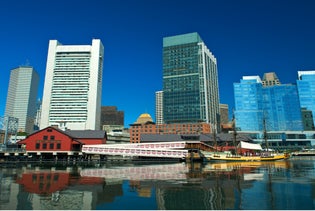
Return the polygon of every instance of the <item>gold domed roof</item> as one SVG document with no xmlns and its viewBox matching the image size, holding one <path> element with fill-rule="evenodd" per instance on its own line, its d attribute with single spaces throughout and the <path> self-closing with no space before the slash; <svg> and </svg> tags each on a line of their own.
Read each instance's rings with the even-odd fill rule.
<svg viewBox="0 0 315 211">
<path fill-rule="evenodd" d="M 151 116 L 149 115 L 151 114 L 145 113 L 144 113 L 140 115 L 135 123 L 138 124 L 143 124 L 149 122 L 153 122 L 153 120 Z"/>
</svg>

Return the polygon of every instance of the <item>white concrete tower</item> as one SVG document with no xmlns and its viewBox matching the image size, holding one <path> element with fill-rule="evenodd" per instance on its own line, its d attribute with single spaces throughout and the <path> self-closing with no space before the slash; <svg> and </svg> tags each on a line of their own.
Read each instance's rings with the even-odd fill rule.
<svg viewBox="0 0 315 211">
<path fill-rule="evenodd" d="M 99 39 L 92 39 L 92 45 L 62 45 L 56 40 L 50 40 L 47 59 L 45 80 L 43 96 L 41 120 L 40 129 L 53 125 L 73 130 L 96 130 L 100 129 L 101 104 L 102 84 L 103 61 L 104 47 Z"/>
</svg>

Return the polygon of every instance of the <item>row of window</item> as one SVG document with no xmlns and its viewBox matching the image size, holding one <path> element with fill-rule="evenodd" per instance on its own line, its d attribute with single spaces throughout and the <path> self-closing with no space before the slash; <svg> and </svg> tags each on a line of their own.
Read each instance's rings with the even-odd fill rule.
<svg viewBox="0 0 315 211">
<path fill-rule="evenodd" d="M 36 143 L 35 148 L 38 149 L 52 149 L 50 150 L 57 149 L 61 149 L 61 143 Z"/>
</svg>

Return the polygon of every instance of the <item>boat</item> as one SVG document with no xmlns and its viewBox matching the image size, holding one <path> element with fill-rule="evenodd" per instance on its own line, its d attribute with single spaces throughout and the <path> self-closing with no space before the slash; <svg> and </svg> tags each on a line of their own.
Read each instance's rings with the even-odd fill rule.
<svg viewBox="0 0 315 211">
<path fill-rule="evenodd" d="M 294 156 L 315 156 L 315 149 L 302 149 L 304 150 L 296 151 L 291 153 L 293 157 Z"/>
<path fill-rule="evenodd" d="M 208 161 L 260 161 L 271 161 L 284 160 L 290 158 L 290 154 L 288 153 L 279 153 L 272 151 L 266 151 L 262 149 L 260 144 L 257 144 L 240 141 L 238 148 L 243 149 L 245 149 L 250 150 L 242 154 L 233 154 L 229 151 L 221 152 L 203 152 L 203 153 L 205 157 Z"/>
<path fill-rule="evenodd" d="M 238 146 L 236 146 L 236 134 L 235 123 L 235 119 L 233 116 L 233 121 L 234 137 L 233 141 L 235 148 L 235 153 L 233 154 L 229 151 L 221 152 L 217 151 L 213 152 L 202 152 L 204 156 L 207 161 L 260 161 L 258 162 L 265 161 L 271 161 L 284 160 L 290 158 L 290 153 L 278 153 L 268 148 L 267 134 L 265 124 L 265 119 L 264 122 L 264 137 L 266 145 L 266 149 L 262 149 L 261 145 L 260 144 L 250 143 L 242 141 L 239 142 Z"/>
</svg>

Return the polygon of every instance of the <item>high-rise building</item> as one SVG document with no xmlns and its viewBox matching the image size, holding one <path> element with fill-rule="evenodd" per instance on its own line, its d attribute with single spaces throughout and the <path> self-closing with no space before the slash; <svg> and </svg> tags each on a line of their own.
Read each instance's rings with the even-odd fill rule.
<svg viewBox="0 0 315 211">
<path fill-rule="evenodd" d="M 235 108 L 234 113 L 235 121 L 236 125 L 235 126 L 237 130 L 253 131 L 263 131 L 263 116 L 262 97 L 261 99 L 262 93 L 262 84 L 260 76 L 243 76 L 239 83 L 233 83 L 234 88 L 234 92 Z"/>
<path fill-rule="evenodd" d="M 298 76 L 297 85 L 299 96 L 300 103 L 301 107 L 306 109 L 312 111 L 313 121 L 315 126 L 315 117 L 314 119 L 315 113 L 315 70 L 311 70 L 313 71 L 298 71 Z"/>
<path fill-rule="evenodd" d="M 165 124 L 176 123 L 203 122 L 219 125 L 219 96 L 218 83 L 217 60 L 207 47 L 197 32 L 193 33 L 167 37 L 163 38 L 163 118 Z"/>
<path fill-rule="evenodd" d="M 46 73 L 42 105 L 41 121 L 40 128 L 42 129 L 48 126 L 54 125 L 73 130 L 100 130 L 101 105 L 102 83 L 104 47 L 99 39 L 92 39 L 92 45 L 62 45 L 56 40 L 50 40 L 49 45 L 46 69 Z"/>
<path fill-rule="evenodd" d="M 11 71 L 9 85 L 6 104 L 5 116 L 10 117 L 14 117 L 18 119 L 18 130 L 22 132 L 31 133 L 34 131 L 34 122 L 36 114 L 36 101 L 38 92 L 39 76 L 37 72 L 35 71 L 33 67 L 27 66 L 21 66 L 12 70 Z"/>
<path fill-rule="evenodd" d="M 229 109 L 228 104 L 220 104 L 220 124 L 227 124 L 229 121 Z"/>
<path fill-rule="evenodd" d="M 244 76 L 239 83 L 234 83 L 235 112 L 234 113 L 236 121 L 236 129 L 243 131 L 262 131 L 265 129 L 269 131 L 298 131 L 303 130 L 301 111 L 297 89 L 296 85 L 292 84 L 285 84 L 263 87 L 261 80 L 259 76 Z"/>
<path fill-rule="evenodd" d="M 122 111 L 118 111 L 116 106 L 102 106 L 101 109 L 101 125 L 119 125 L 124 126 L 124 112 Z"/>
<path fill-rule="evenodd" d="M 267 73 L 264 73 L 264 74 L 263 78 L 262 83 L 264 87 L 269 86 L 280 85 L 281 83 L 275 72 L 271 72 Z"/>
<path fill-rule="evenodd" d="M 163 91 L 157 91 L 155 95 L 155 114 L 156 124 L 161 125 L 159 124 L 163 124 Z"/>
</svg>

